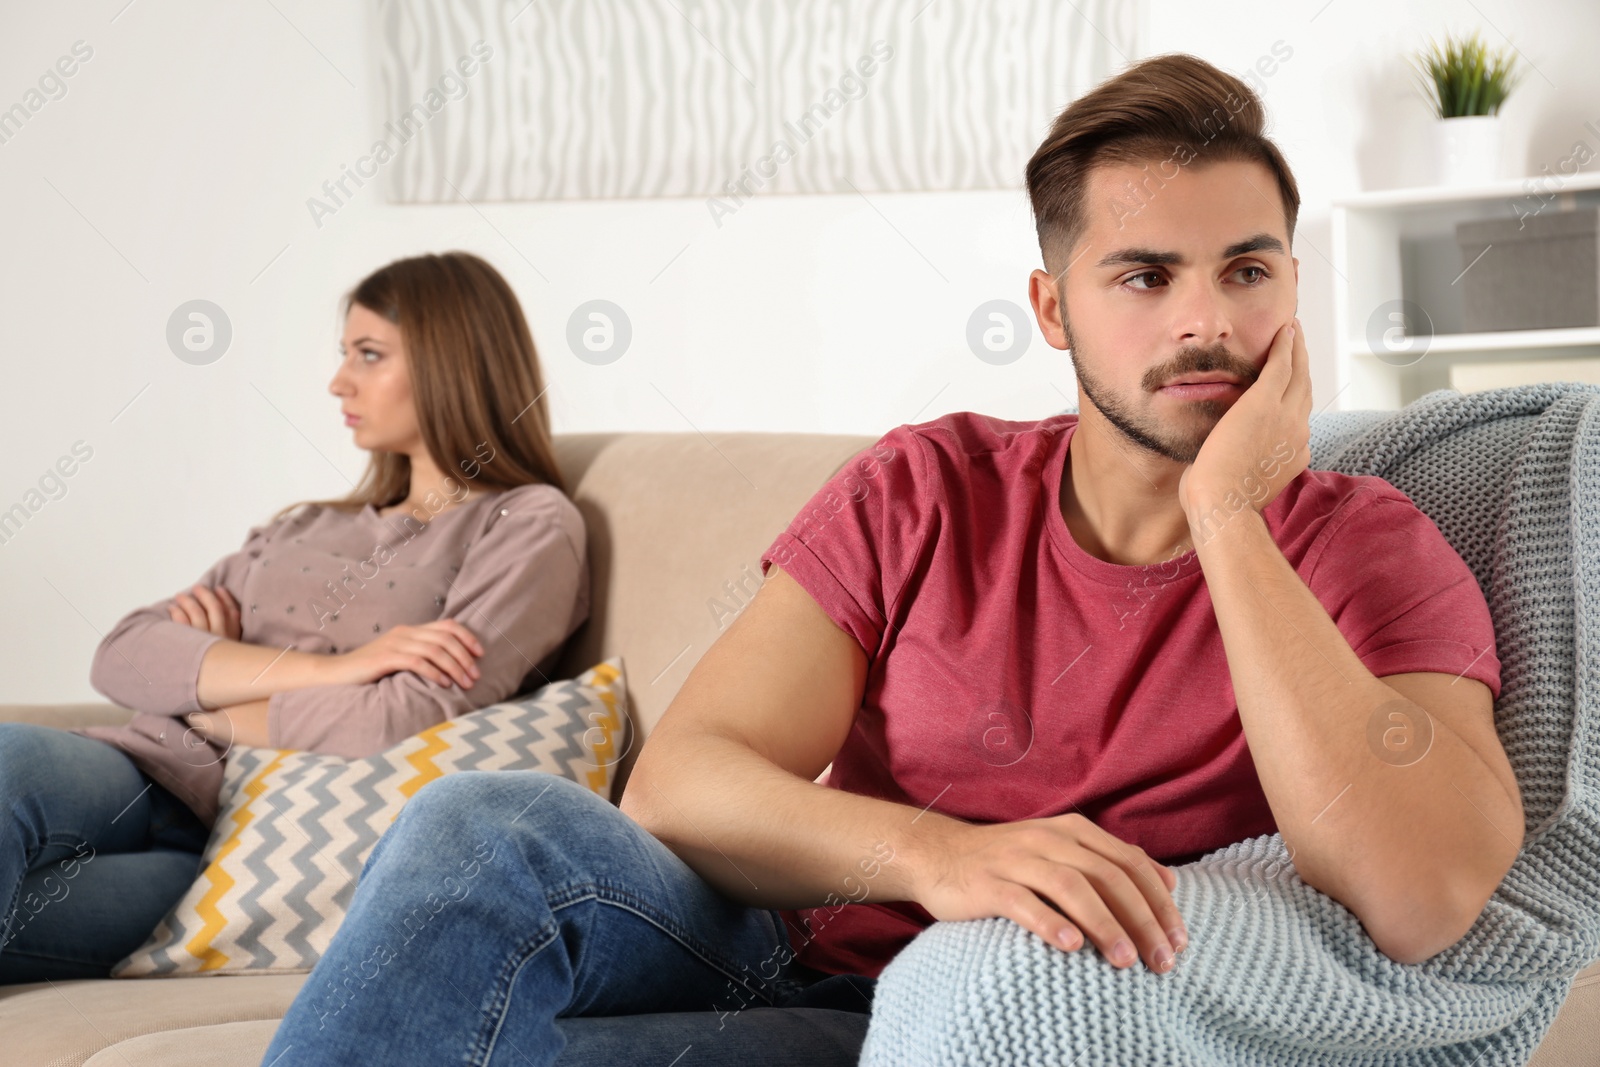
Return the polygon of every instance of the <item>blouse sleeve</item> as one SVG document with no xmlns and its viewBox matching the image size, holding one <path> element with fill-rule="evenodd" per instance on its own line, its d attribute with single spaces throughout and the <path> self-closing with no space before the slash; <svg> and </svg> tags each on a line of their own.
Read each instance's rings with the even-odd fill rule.
<svg viewBox="0 0 1600 1067">
<path fill-rule="evenodd" d="M 523 680 L 565 641 L 588 615 L 588 577 L 583 520 L 566 496 L 554 492 L 520 495 L 503 516 L 496 508 L 492 524 L 468 549 L 460 570 L 446 592 L 441 618 L 454 618 L 480 639 L 485 651 L 475 662 L 481 673 L 470 689 L 439 685 L 411 671 L 399 671 L 370 683 L 315 686 L 273 694 L 268 703 L 268 736 L 270 746 L 358 758 L 376 754 L 429 727 L 516 695 Z"/>
<path fill-rule="evenodd" d="M 93 658 L 90 674 L 91 686 L 114 703 L 136 711 L 172 716 L 201 711 L 196 692 L 200 664 L 207 650 L 222 637 L 170 619 L 167 608 L 176 604 L 176 595 L 129 613 L 102 639 Z M 251 528 L 242 549 L 223 558 L 202 574 L 195 584 L 225 588 L 242 604 L 244 579 L 251 562 L 281 524 L 282 520 Z"/>
</svg>

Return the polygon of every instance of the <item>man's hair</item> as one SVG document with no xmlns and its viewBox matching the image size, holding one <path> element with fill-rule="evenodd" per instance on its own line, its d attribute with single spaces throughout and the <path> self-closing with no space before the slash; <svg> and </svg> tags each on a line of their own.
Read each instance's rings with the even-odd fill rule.
<svg viewBox="0 0 1600 1067">
<path fill-rule="evenodd" d="M 1176 176 L 1172 167 L 1230 161 L 1260 162 L 1275 175 L 1283 206 L 1288 238 L 1292 246 L 1300 200 L 1296 182 L 1278 147 L 1264 135 L 1266 112 L 1257 94 L 1243 81 L 1192 55 L 1176 53 L 1148 57 L 1078 98 L 1062 111 L 1026 167 L 1026 181 L 1046 268 L 1055 273 L 1080 238 L 1088 219 L 1086 196 L 1093 167 L 1107 163 L 1166 164 L 1149 179 L 1157 183 Z"/>
</svg>

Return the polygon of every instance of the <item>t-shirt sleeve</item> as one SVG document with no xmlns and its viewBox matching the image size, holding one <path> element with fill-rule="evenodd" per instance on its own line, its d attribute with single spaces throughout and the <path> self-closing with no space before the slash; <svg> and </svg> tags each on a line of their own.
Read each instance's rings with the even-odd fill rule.
<svg viewBox="0 0 1600 1067">
<path fill-rule="evenodd" d="M 565 497 L 509 491 L 518 495 L 469 547 L 457 575 L 447 589 L 440 617 L 456 619 L 477 637 L 485 651 L 475 662 L 481 673 L 469 690 L 451 683 L 442 686 L 411 671 L 398 671 L 370 683 L 315 686 L 276 693 L 268 701 L 268 734 L 270 746 L 357 758 L 374 755 L 432 726 L 516 695 L 524 679 L 561 647 L 587 616 L 589 599 L 585 536 L 581 514 Z"/>
<path fill-rule="evenodd" d="M 198 674 L 205 653 L 222 636 L 171 620 L 167 610 L 176 604 L 176 594 L 125 615 L 101 641 L 91 663 L 90 682 L 96 690 L 118 705 L 141 712 L 177 716 L 202 710 L 197 697 Z M 208 569 L 194 584 L 225 588 L 242 604 L 244 580 L 251 562 L 281 526 L 285 519 L 251 528 L 243 546 Z"/>
<path fill-rule="evenodd" d="M 771 562 L 793 577 L 840 628 L 854 637 L 871 659 L 881 646 L 887 620 L 906 581 L 910 564 L 934 517 L 929 502 L 933 498 L 926 483 L 926 444 L 904 425 L 889 432 L 841 466 L 812 497 L 759 559 L 764 576 Z"/>
<path fill-rule="evenodd" d="M 1412 672 L 1434 672 L 1480 680 L 1499 698 L 1501 665 L 1497 657 L 1493 625 L 1485 597 L 1469 567 L 1430 518 L 1399 490 L 1385 483 L 1357 488 L 1324 533 L 1323 547 L 1307 582 L 1364 665 L 1377 677 Z"/>
</svg>

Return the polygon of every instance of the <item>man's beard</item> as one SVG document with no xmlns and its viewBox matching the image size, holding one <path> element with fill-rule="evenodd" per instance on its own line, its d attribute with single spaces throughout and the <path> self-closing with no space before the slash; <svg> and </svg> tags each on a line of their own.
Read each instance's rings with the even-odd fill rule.
<svg viewBox="0 0 1600 1067">
<path fill-rule="evenodd" d="M 1064 323 L 1067 344 L 1074 371 L 1084 394 L 1105 419 L 1135 446 L 1181 464 L 1192 464 L 1209 433 L 1227 409 L 1222 401 L 1211 399 L 1188 402 L 1188 408 L 1194 413 L 1187 426 L 1180 426 L 1137 415 L 1117 397 L 1086 371 L 1080 359 L 1081 352 L 1073 337 L 1069 326 Z M 1151 392 L 1176 374 L 1222 371 L 1238 376 L 1248 389 L 1259 374 L 1252 365 L 1244 363 L 1220 345 L 1209 350 L 1191 346 L 1183 348 L 1169 366 L 1154 368 L 1144 376 L 1140 387 Z"/>
</svg>

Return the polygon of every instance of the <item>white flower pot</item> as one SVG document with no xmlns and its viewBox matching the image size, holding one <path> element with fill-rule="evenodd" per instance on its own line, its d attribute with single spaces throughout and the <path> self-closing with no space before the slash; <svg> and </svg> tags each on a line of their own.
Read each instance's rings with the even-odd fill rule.
<svg viewBox="0 0 1600 1067">
<path fill-rule="evenodd" d="M 1493 182 L 1501 178 L 1501 116 L 1467 116 L 1437 119 L 1433 125 L 1433 151 L 1436 183 L 1442 185 L 1475 185 Z"/>
</svg>

